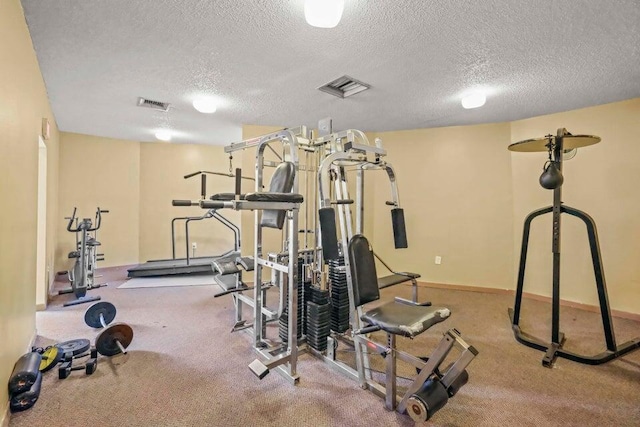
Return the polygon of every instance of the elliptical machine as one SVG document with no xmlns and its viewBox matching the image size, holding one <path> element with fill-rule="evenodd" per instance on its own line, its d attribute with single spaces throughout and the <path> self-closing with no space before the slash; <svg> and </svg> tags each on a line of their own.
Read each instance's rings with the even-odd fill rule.
<svg viewBox="0 0 640 427">
<path fill-rule="evenodd" d="M 101 300 L 99 296 L 86 296 L 87 290 L 98 288 L 106 284 L 95 284 L 95 269 L 98 261 L 104 260 L 103 254 L 97 254 L 97 247 L 101 245 L 97 238 L 97 231 L 101 225 L 102 214 L 110 212 L 107 210 L 101 210 L 98 206 L 95 216 L 95 220 L 92 222 L 91 218 L 85 218 L 80 221 L 76 216 L 76 209 L 75 206 L 71 217 L 65 217 L 70 220 L 67 225 L 67 231 L 76 233 L 76 250 L 69 253 L 68 258 L 75 258 L 75 262 L 72 269 L 68 271 L 68 277 L 71 287 L 60 291 L 59 294 L 74 293 L 76 299 L 62 304 L 68 306 Z"/>
</svg>

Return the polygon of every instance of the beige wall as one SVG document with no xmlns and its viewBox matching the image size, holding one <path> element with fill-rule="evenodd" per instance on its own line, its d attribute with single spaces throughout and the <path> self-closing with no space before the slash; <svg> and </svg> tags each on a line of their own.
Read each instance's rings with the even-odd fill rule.
<svg viewBox="0 0 640 427">
<path fill-rule="evenodd" d="M 63 218 L 71 215 L 74 207 L 78 208 L 77 215 L 81 218 L 94 218 L 97 207 L 111 211 L 103 216 L 102 224 L 98 232 L 98 239 L 102 244 L 100 251 L 105 254 L 105 259 L 98 267 L 104 267 L 137 263 L 139 254 L 138 241 L 139 226 L 140 144 L 136 142 L 62 132 L 61 136 L 60 149 L 60 173 L 58 198 L 60 213 L 57 223 L 59 236 L 56 251 L 57 271 L 70 269 L 71 262 L 66 255 L 75 248 L 75 235 L 66 230 L 67 221 Z"/>
<path fill-rule="evenodd" d="M 102 244 L 101 250 L 105 253 L 105 261 L 100 263 L 99 267 L 136 264 L 151 259 L 171 258 L 171 242 L 170 223 L 172 218 L 179 216 L 199 216 L 206 212 L 197 207 L 183 208 L 171 206 L 171 199 L 198 199 L 200 195 L 200 178 L 183 179 L 185 174 L 199 170 L 229 172 L 228 158 L 222 147 L 187 144 L 145 143 L 61 132 L 60 163 L 61 167 L 59 199 L 60 213 L 56 223 L 59 233 L 57 248 L 57 270 L 67 270 L 71 264 L 67 257 L 75 243 L 75 235 L 66 231 L 64 216 L 69 216 L 76 205 L 81 217 L 93 217 L 97 206 L 111 211 L 104 215 L 98 238 Z M 221 253 L 233 248 L 233 233 L 215 220 L 190 223 L 191 242 L 197 243 L 196 255 L 201 256 Z M 209 175 L 207 181 L 207 193 L 233 192 L 233 179 Z M 185 247 L 184 222 L 177 226 L 177 256 L 184 257 Z M 233 222 L 239 224 L 239 214 L 225 210 L 224 215 Z M 242 165 L 242 152 L 235 156 L 235 164 Z"/>
<path fill-rule="evenodd" d="M 511 141 L 517 141 L 556 133 L 557 128 L 563 127 L 575 134 L 592 134 L 602 137 L 601 143 L 578 150 L 576 157 L 564 164 L 563 202 L 567 205 L 584 211 L 594 219 L 597 225 L 610 303 L 612 308 L 628 312 L 640 313 L 640 220 L 640 168 L 637 163 L 640 158 L 640 98 L 626 101 L 518 121 L 511 123 Z M 564 299 L 590 304 L 598 303 L 585 227 L 580 220 L 568 215 L 562 215 L 562 258 L 561 295 Z M 537 182 L 546 158 L 546 153 L 511 153 L 514 191 L 514 253 L 519 254 L 524 217 L 531 211 L 552 204 L 552 191 L 543 189 Z M 525 286 L 526 291 L 548 296 L 551 292 L 551 215 L 546 215 L 533 222 Z M 515 256 L 516 270 L 519 256 Z"/>
<path fill-rule="evenodd" d="M 156 143 L 141 143 L 140 168 L 140 261 L 171 258 L 171 232 L 170 223 L 172 218 L 182 216 L 201 216 L 206 212 L 198 207 L 173 207 L 171 203 L 172 199 L 183 199 L 196 200 L 200 198 L 201 185 L 199 176 L 184 180 L 184 175 L 201 170 L 229 173 L 229 159 L 222 146 L 214 146 Z M 233 232 L 215 220 L 190 221 L 190 243 L 197 242 L 196 256 L 218 255 L 233 249 Z M 207 175 L 207 194 L 234 192 L 234 178 Z M 179 221 L 176 225 L 176 257 L 185 257 L 185 244 L 184 221 Z M 240 225 L 240 214 L 231 210 L 225 210 L 220 213 L 235 224 Z M 242 167 L 242 153 L 234 153 L 233 166 Z"/>
<path fill-rule="evenodd" d="M 38 136 L 41 131 L 41 118 L 46 118 L 52 123 L 51 138 L 46 142 L 48 162 L 47 185 L 47 268 L 53 268 L 53 250 L 56 240 L 58 131 L 49 104 L 45 88 L 19 0 L 1 0 L 0 5 L 0 110 L 0 169 L 2 176 L 0 183 L 0 198 L 3 202 L 0 215 L 0 335 L 2 342 L 0 349 L 0 407 L 0 425 L 8 407 L 7 382 L 15 362 L 28 348 L 35 332 L 37 197 L 38 163 Z"/>
<path fill-rule="evenodd" d="M 387 160 L 394 166 L 397 174 L 401 204 L 405 212 L 409 249 L 394 249 L 390 210 L 384 203 L 390 195 L 387 176 L 382 171 L 376 178 L 375 206 L 373 211 L 375 228 L 373 247 L 391 267 L 399 271 L 411 271 L 421 274 L 424 281 L 440 283 L 499 288 L 512 288 L 513 266 L 513 225 L 510 157 L 506 148 L 510 139 L 510 128 L 508 123 L 377 133 L 388 152 Z M 434 263 L 435 256 L 442 256 L 441 266 Z"/>
</svg>

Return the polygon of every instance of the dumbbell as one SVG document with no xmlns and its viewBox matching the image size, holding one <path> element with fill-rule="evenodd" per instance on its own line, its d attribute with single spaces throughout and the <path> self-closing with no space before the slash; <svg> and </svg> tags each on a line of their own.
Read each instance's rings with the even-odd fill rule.
<svg viewBox="0 0 640 427">
<path fill-rule="evenodd" d="M 95 341 L 95 347 L 100 354 L 110 357 L 119 354 L 127 354 L 126 348 L 130 345 L 133 338 L 133 331 L 131 327 L 124 323 L 118 323 L 110 324 L 114 319 L 116 315 L 116 307 L 111 303 L 105 301 L 101 301 L 94 304 L 87 309 L 84 318 L 87 325 L 93 328 L 102 328 Z"/>
<path fill-rule="evenodd" d="M 58 369 L 58 375 L 59 379 L 65 379 L 69 376 L 72 371 L 77 371 L 84 370 L 86 375 L 92 375 L 96 371 L 97 367 L 97 349 L 91 347 L 90 357 L 85 364 L 78 366 L 72 366 L 73 360 L 76 356 L 71 353 L 65 353 L 65 360 Z"/>
</svg>

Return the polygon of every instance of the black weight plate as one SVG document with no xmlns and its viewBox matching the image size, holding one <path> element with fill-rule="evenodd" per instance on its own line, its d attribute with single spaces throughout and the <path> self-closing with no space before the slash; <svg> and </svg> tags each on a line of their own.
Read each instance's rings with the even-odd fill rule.
<svg viewBox="0 0 640 427">
<path fill-rule="evenodd" d="M 75 339 L 54 345 L 59 349 L 62 358 L 65 353 L 72 353 L 73 356 L 86 352 L 90 347 L 90 341 L 87 339 Z"/>
<path fill-rule="evenodd" d="M 43 352 L 41 362 L 39 368 L 39 372 L 46 372 L 51 369 L 59 363 L 63 357 L 63 353 L 59 351 L 58 347 L 52 346 Z"/>
<path fill-rule="evenodd" d="M 95 347 L 99 353 L 105 356 L 112 356 L 122 353 L 116 342 L 116 339 L 126 349 L 130 344 L 133 338 L 133 331 L 131 327 L 124 323 L 116 323 L 109 326 L 99 333 L 96 339 Z"/>
<path fill-rule="evenodd" d="M 91 327 L 98 329 L 103 327 L 100 321 L 100 315 L 102 314 L 105 324 L 108 325 L 115 319 L 116 315 L 116 307 L 112 303 L 104 301 L 96 303 L 92 305 L 86 310 L 84 318 L 86 324 Z"/>
</svg>

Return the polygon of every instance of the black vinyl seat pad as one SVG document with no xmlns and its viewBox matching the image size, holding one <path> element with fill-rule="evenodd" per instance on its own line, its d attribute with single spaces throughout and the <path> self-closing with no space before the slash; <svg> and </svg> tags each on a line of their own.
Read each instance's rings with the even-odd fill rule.
<svg viewBox="0 0 640 427">
<path fill-rule="evenodd" d="M 219 193 L 212 195 L 209 200 L 222 201 L 230 201 L 234 200 L 236 195 L 233 193 Z M 242 194 L 238 196 L 240 200 L 244 200 L 246 195 Z"/>
<path fill-rule="evenodd" d="M 281 202 L 298 203 L 302 203 L 304 199 L 301 194 L 289 193 L 262 192 L 261 192 L 247 193 L 245 197 L 246 201 L 263 202 Z"/>
<path fill-rule="evenodd" d="M 407 337 L 413 337 L 425 331 L 434 325 L 443 321 L 449 317 L 451 313 L 449 309 L 444 307 L 428 307 L 407 305 L 393 301 L 368 311 L 361 316 L 361 320 L 370 325 L 379 327 L 386 332 Z"/>
</svg>

